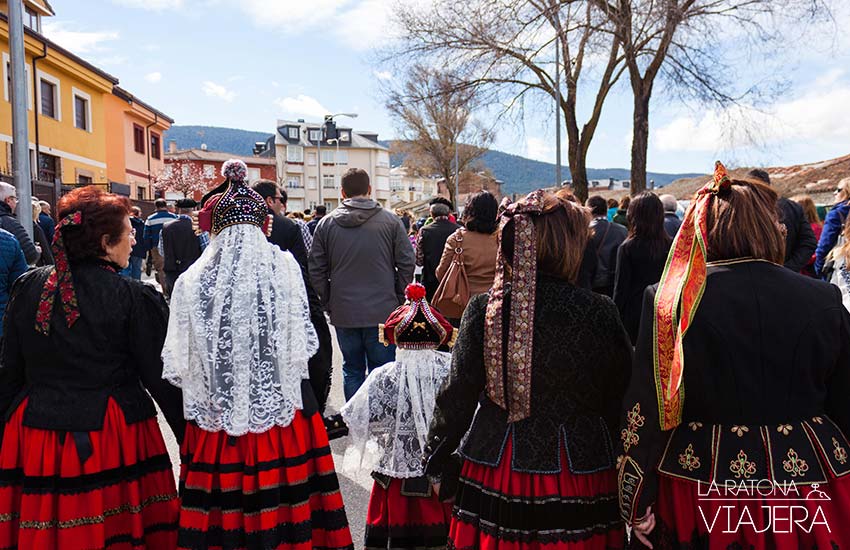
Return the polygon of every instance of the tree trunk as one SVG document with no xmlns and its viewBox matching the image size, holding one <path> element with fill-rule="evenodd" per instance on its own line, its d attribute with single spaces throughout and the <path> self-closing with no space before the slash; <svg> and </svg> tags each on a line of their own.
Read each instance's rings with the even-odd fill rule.
<svg viewBox="0 0 850 550">
<path fill-rule="evenodd" d="M 635 89 L 634 98 L 633 127 L 633 140 L 631 154 L 631 179 L 630 192 L 633 196 L 646 190 L 647 184 L 647 161 L 649 130 L 649 105 L 651 94 L 651 86 L 644 85 Z"/>
<path fill-rule="evenodd" d="M 575 159 L 571 159 L 570 168 L 572 183 L 572 190 L 577 199 L 584 205 L 588 197 L 588 182 L 586 166 L 586 156 L 580 152 Z M 578 151 L 582 151 L 581 146 Z"/>
</svg>

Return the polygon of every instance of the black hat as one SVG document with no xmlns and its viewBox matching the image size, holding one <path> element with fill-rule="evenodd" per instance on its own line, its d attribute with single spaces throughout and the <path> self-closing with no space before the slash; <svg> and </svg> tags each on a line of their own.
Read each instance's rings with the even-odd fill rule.
<svg viewBox="0 0 850 550">
<path fill-rule="evenodd" d="M 185 199 L 180 199 L 176 201 L 176 207 L 182 209 L 191 209 L 197 207 L 198 203 L 194 200 L 190 198 L 183 198 Z"/>
</svg>

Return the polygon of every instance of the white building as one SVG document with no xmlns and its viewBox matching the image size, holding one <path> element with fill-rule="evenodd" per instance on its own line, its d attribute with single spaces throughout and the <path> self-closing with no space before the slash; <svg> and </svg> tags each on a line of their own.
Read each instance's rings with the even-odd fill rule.
<svg viewBox="0 0 850 550">
<path fill-rule="evenodd" d="M 437 177 L 428 178 L 413 176 L 408 174 L 408 170 L 403 165 L 390 169 L 390 185 L 391 195 L 390 204 L 394 207 L 397 205 L 430 199 L 438 195 Z"/>
<path fill-rule="evenodd" d="M 278 182 L 285 187 L 289 198 L 287 210 L 294 211 L 314 208 L 319 204 L 324 204 L 330 212 L 341 203 L 340 178 L 350 168 L 361 168 L 369 174 L 372 187 L 372 197 L 385 207 L 389 207 L 392 192 L 390 186 L 390 165 L 389 150 L 378 142 L 378 134 L 366 132 L 356 132 L 348 127 L 338 126 L 339 141 L 323 139 L 322 123 L 278 120 L 274 141 L 274 151 Z"/>
</svg>

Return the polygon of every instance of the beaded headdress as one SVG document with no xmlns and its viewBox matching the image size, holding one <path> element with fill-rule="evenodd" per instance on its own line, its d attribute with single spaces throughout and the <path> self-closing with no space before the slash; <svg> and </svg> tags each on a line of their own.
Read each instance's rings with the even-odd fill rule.
<svg viewBox="0 0 850 550">
<path fill-rule="evenodd" d="M 408 301 L 391 313 L 385 323 L 379 325 L 379 341 L 385 345 L 395 345 L 399 348 L 415 350 L 436 349 L 443 345 L 453 346 L 457 335 L 456 329 L 435 309 L 430 306 L 425 298 L 426 292 L 424 287 L 418 283 L 413 283 L 407 286 L 405 293 Z"/>
<path fill-rule="evenodd" d="M 203 197 L 201 211 L 197 213 L 198 227 L 200 231 L 208 231 L 213 234 L 217 234 L 227 227 L 239 224 L 250 224 L 259 226 L 267 235 L 271 227 L 271 217 L 268 212 L 268 208 L 263 198 L 257 193 L 248 187 L 246 182 L 247 172 L 247 166 L 241 160 L 231 159 L 224 163 L 221 174 L 226 178 L 223 183 Z"/>
</svg>

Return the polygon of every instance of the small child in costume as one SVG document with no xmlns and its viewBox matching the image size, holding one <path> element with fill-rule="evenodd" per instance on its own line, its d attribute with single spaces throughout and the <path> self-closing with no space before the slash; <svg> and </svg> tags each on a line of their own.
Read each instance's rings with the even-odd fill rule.
<svg viewBox="0 0 850 550">
<path fill-rule="evenodd" d="M 369 469 L 375 479 L 369 502 L 365 535 L 365 550 L 441 549 L 446 547 L 451 506 L 440 501 L 424 471 L 422 460 L 428 429 L 434 410 L 437 393 L 450 372 L 451 354 L 436 350 L 443 345 L 453 346 L 457 331 L 425 300 L 425 288 L 417 282 L 408 286 L 405 293 L 408 301 L 393 312 L 379 328 L 379 339 L 386 345 L 397 345 L 396 360 L 374 370 L 340 412 L 349 430 L 350 442 L 345 454 L 343 469 Z"/>
</svg>

